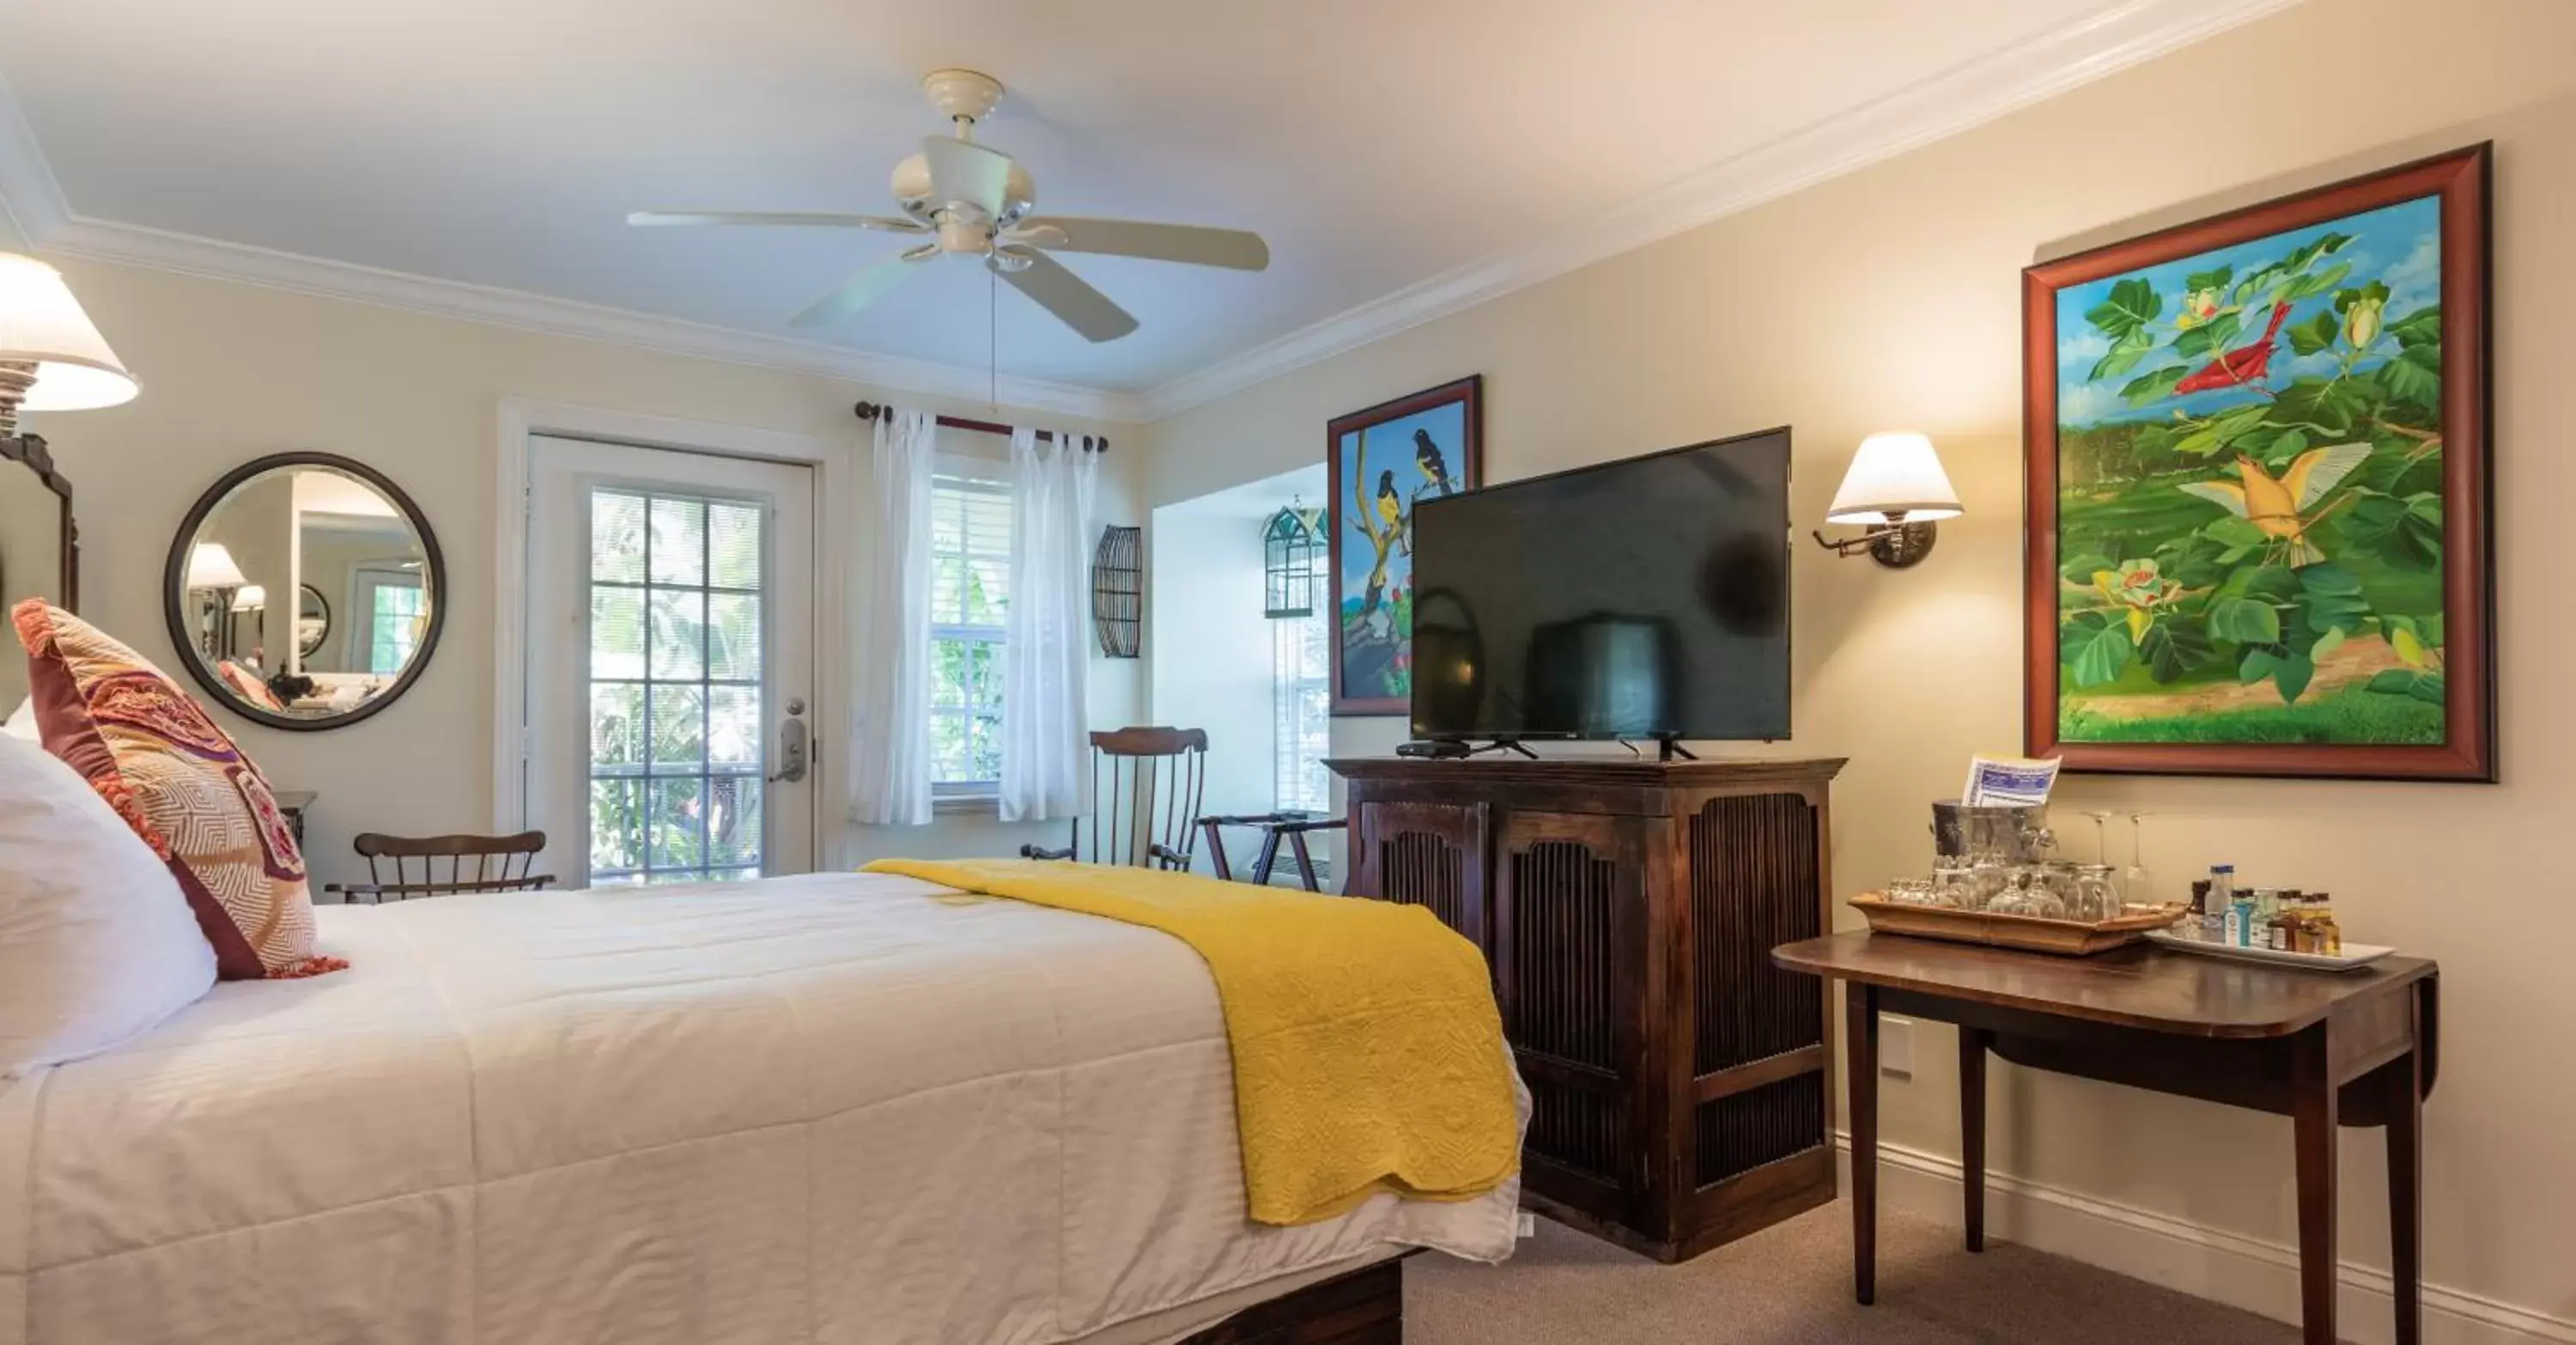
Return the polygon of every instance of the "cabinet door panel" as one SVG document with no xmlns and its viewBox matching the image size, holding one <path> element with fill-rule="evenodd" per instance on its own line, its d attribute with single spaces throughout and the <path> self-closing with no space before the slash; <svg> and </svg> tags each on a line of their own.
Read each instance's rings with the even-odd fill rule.
<svg viewBox="0 0 2576 1345">
<path fill-rule="evenodd" d="M 1527 1143 L 1533 1153 L 1633 1192 L 1643 1183 L 1645 1152 L 1635 1131 L 1644 1118 L 1634 1083 L 1640 1078 L 1647 943 L 1645 818 L 1512 810 L 1505 814 L 1496 836 L 1494 942 L 1499 997 L 1507 1033 L 1522 1057 L 1536 1107 Z"/>
<path fill-rule="evenodd" d="M 1425 906 L 1439 919 L 1490 953 L 1485 905 L 1489 819 L 1487 805 L 1365 800 L 1356 805 L 1355 860 L 1348 894 Z"/>
</svg>

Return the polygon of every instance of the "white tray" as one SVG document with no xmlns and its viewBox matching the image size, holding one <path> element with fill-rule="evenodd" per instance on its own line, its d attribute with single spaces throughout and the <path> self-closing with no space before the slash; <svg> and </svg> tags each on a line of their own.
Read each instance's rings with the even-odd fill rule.
<svg viewBox="0 0 2576 1345">
<path fill-rule="evenodd" d="M 2350 971 L 2360 969 L 2395 952 L 2394 947 L 2346 942 L 2339 957 L 2206 942 L 2181 936 L 2169 930 L 2157 930 L 2147 933 L 2146 939 L 2166 948 L 2231 960 L 2333 971 Z"/>
</svg>

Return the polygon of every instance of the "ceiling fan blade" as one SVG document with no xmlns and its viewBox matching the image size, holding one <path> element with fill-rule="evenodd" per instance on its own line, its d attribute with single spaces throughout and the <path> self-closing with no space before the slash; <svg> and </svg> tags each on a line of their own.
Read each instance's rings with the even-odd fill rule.
<svg viewBox="0 0 2576 1345">
<path fill-rule="evenodd" d="M 995 263 L 992 267 L 1003 279 L 1092 342 L 1107 342 L 1127 335 L 1138 328 L 1137 320 L 1092 286 L 1045 254 L 1026 248 L 1004 248 L 1011 258 L 1028 263 L 1014 270 Z"/>
<path fill-rule="evenodd" d="M 856 314 L 901 283 L 917 264 L 939 254 L 935 245 L 927 245 L 882 260 L 860 271 L 837 289 L 817 301 L 792 320 L 792 325 L 799 327 L 816 327 L 844 320 Z"/>
<path fill-rule="evenodd" d="M 627 216 L 629 225 L 639 227 L 701 226 L 722 225 L 854 228 L 916 234 L 929 232 L 928 227 L 908 219 L 855 214 L 804 212 L 698 212 L 636 211 Z"/>
<path fill-rule="evenodd" d="M 1249 231 L 1120 220 L 1056 216 L 1030 217 L 1010 232 L 1013 241 L 1056 250 L 1127 256 L 1250 271 L 1265 270 L 1271 258 L 1265 240 Z M 1052 241 L 1048 229 L 1064 241 Z"/>
<path fill-rule="evenodd" d="M 998 218 L 1004 209 L 1012 161 L 1007 155 L 974 143 L 946 136 L 929 136 L 922 143 L 938 205 L 964 201 L 980 207 L 988 218 Z"/>
</svg>

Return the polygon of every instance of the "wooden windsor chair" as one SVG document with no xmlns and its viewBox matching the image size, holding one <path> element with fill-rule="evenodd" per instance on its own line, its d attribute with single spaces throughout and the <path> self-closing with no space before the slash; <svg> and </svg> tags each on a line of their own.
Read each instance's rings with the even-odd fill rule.
<svg viewBox="0 0 2576 1345">
<path fill-rule="evenodd" d="M 1091 733 L 1093 809 L 1072 821 L 1068 847 L 1060 849 L 1024 844 L 1020 853 L 1027 858 L 1186 870 L 1191 867 L 1198 811 L 1204 799 L 1208 740 L 1204 730 L 1163 727 L 1130 727 Z"/>
<path fill-rule="evenodd" d="M 529 831 L 509 836 L 452 835 L 416 838 L 362 832 L 354 838 L 353 848 L 369 862 L 370 882 L 326 885 L 325 892 L 341 894 L 347 902 L 367 904 L 446 895 L 541 890 L 556 882 L 551 874 L 532 874 L 533 860 L 547 843 L 544 831 Z M 446 876 L 439 876 L 442 860 Z"/>
</svg>

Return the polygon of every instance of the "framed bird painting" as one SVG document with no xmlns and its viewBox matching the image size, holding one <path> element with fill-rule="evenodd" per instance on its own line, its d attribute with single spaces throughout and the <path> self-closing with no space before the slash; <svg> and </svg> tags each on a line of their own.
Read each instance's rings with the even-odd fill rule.
<svg viewBox="0 0 2576 1345">
<path fill-rule="evenodd" d="M 2487 781 L 2496 779 L 2490 449 L 2488 147 L 2480 145 L 2034 266 L 2025 271 L 2026 748 L 2086 771 Z"/>
<path fill-rule="evenodd" d="M 1481 376 L 1472 376 L 1333 419 L 1327 427 L 1327 453 L 1330 500 L 1330 557 L 1336 626 L 1332 662 L 1332 713 L 1336 715 L 1404 715 L 1410 711 L 1411 675 L 1413 505 L 1419 499 L 1471 489 L 1481 483 Z"/>
</svg>

